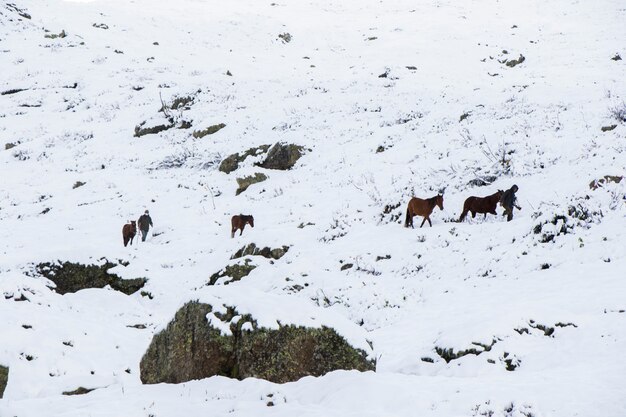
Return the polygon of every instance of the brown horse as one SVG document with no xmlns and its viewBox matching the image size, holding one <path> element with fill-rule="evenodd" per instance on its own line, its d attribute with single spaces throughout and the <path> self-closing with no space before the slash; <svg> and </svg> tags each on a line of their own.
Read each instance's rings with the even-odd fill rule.
<svg viewBox="0 0 626 417">
<path fill-rule="evenodd" d="M 503 193 L 502 189 L 497 191 L 497 192 L 486 197 L 482 197 L 470 196 L 465 200 L 462 213 L 459 219 L 459 222 L 463 222 L 468 212 L 471 212 L 473 219 L 477 213 L 481 214 L 484 213 L 484 219 L 487 213 L 496 215 L 496 207 Z"/>
<path fill-rule="evenodd" d="M 124 247 L 125 245 L 125 248 L 130 241 L 131 246 L 132 244 L 133 238 L 135 237 L 137 229 L 136 226 L 136 221 L 130 221 L 130 223 L 124 225 L 122 230 Z"/>
<path fill-rule="evenodd" d="M 424 224 L 427 219 L 432 228 L 432 223 L 429 217 L 435 206 L 439 206 L 440 209 L 443 210 L 443 195 L 440 194 L 428 199 L 422 199 L 414 197 L 408 203 L 405 223 L 405 227 L 409 227 L 413 228 L 413 218 L 416 214 L 425 217 L 420 225 L 420 229 Z"/>
<path fill-rule="evenodd" d="M 247 223 L 252 227 L 254 227 L 254 220 L 253 216 L 240 214 L 241 215 L 234 215 L 231 219 L 231 238 L 235 238 L 234 237 L 235 232 L 239 229 L 241 230 L 240 235 L 241 236 L 244 228 Z"/>
</svg>

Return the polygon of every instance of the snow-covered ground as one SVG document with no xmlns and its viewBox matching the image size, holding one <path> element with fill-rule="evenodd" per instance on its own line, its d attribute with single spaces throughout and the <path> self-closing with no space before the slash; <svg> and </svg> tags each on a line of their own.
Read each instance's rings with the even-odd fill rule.
<svg viewBox="0 0 626 417">
<path fill-rule="evenodd" d="M 0 416 L 295 416 L 626 416 L 626 181 L 590 191 L 590 180 L 626 172 L 626 124 L 614 115 L 626 107 L 626 9 L 622 0 L 558 1 L 295 1 L 105 0 L 83 1 L 39 0 L 0 4 L 0 257 L 0 364 L 10 367 L 9 382 L 0 405 Z M 295 320 L 314 309 L 339 328 L 372 341 L 377 372 L 339 371 L 282 385 L 254 379 L 240 381 L 217 377 L 175 385 L 141 385 L 138 365 L 155 332 L 164 327 L 185 301 L 216 298 L 238 303 L 257 316 Z M 50 281 L 32 274 L 33 264 L 58 260 L 97 264 L 103 258 L 130 262 L 111 271 L 125 278 L 147 277 L 149 297 L 96 288 L 62 296 L 49 289 Z M 253 165 L 262 157 L 249 157 L 230 175 L 216 169 L 227 155 L 276 141 L 303 145 L 307 152 L 290 171 L 267 170 Z M 517 183 L 520 210 L 511 223 L 499 215 L 456 223 L 466 196 L 484 196 Z M 258 256 L 250 258 L 257 268 L 236 284 L 206 287 L 210 276 L 232 262 L 234 252 L 252 241 L 258 246 L 291 246 L 285 257 L 273 262 Z M 409 197 L 431 197 L 444 188 L 444 209 L 432 212 L 433 227 L 412 230 L 401 227 Z M 192 95 L 193 104 L 173 116 L 194 126 L 134 138 L 136 125 L 162 123 L 161 103 Z M 149 208 L 156 227 L 147 242 L 122 247 L 121 226 Z M 230 239 L 230 216 L 253 213 L 256 226 Z M 236 196 L 236 179 L 259 172 L 269 178 Z M 485 350 L 446 362 L 437 351 Z M 226 128 L 197 140 L 191 132 L 223 122 Z M 567 216 L 568 232 L 542 243 L 564 225 L 555 215 Z M 97 388 L 84 396 L 61 395 L 78 387 Z M 492 178 L 494 183 L 478 188 L 469 181 Z M 512 68 L 504 63 L 522 56 L 526 59 Z"/>
</svg>

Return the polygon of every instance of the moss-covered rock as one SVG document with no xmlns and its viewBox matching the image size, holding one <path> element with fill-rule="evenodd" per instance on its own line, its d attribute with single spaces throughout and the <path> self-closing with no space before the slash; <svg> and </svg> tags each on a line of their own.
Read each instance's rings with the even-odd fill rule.
<svg viewBox="0 0 626 417">
<path fill-rule="evenodd" d="M 231 154 L 221 162 L 219 167 L 219 171 L 224 172 L 228 174 L 234 171 L 239 168 L 239 164 L 243 162 L 247 157 L 252 156 L 256 156 L 261 154 L 267 152 L 271 145 L 261 145 L 261 146 L 250 148 L 244 152 L 240 153 Z"/>
<path fill-rule="evenodd" d="M 111 274 L 107 272 L 110 268 L 117 266 L 117 264 L 106 261 L 103 265 L 86 265 L 71 262 L 41 263 L 36 266 L 37 272 L 41 275 L 53 281 L 56 285 L 55 291 L 60 294 L 73 293 L 86 288 L 102 288 L 108 285 L 115 290 L 122 292 L 128 295 L 133 294 L 144 286 L 147 281 L 147 278 L 123 279 L 115 274 Z"/>
<path fill-rule="evenodd" d="M 239 186 L 239 187 L 236 191 L 236 195 L 238 195 L 245 191 L 249 186 L 267 180 L 268 177 L 262 173 L 256 173 L 253 175 L 241 178 L 237 178 L 236 180 Z"/>
<path fill-rule="evenodd" d="M 235 259 L 240 258 L 246 256 L 262 256 L 266 258 L 271 259 L 277 260 L 286 254 L 289 249 L 289 246 L 283 246 L 280 248 L 275 248 L 265 247 L 261 248 L 257 247 L 253 242 L 248 245 L 244 246 L 237 251 L 230 259 Z"/>
<path fill-rule="evenodd" d="M 365 352 L 353 347 L 333 329 L 328 327 L 312 328 L 290 325 L 274 329 L 260 328 L 250 315 L 239 315 L 231 306 L 224 315 L 213 314 L 229 326 L 230 334 L 224 334 L 206 318 L 213 310 L 211 305 L 191 301 L 181 308 L 166 328 L 154 337 L 140 364 L 142 382 L 147 384 L 165 382 L 176 383 L 219 375 L 239 379 L 254 377 L 278 383 L 295 381 L 305 376 L 320 376 L 337 369 L 375 370 L 375 363 L 367 359 Z"/>
<path fill-rule="evenodd" d="M 267 157 L 263 162 L 258 164 L 258 166 L 268 169 L 285 170 L 291 169 L 295 164 L 303 155 L 304 148 L 301 146 L 290 144 L 276 143 L 269 151 Z"/>
<path fill-rule="evenodd" d="M 237 347 L 238 367 L 238 378 L 255 377 L 278 383 L 283 383 L 297 380 L 305 376 L 321 376 L 334 370 L 343 369 L 355 369 L 360 371 L 375 370 L 374 365 L 365 359 L 365 353 L 358 350 L 349 345 L 334 329 L 326 327 L 316 328 L 309 328 L 290 325 L 281 327 L 277 330 L 261 329 L 255 327 L 252 331 L 241 331 Z"/>
<path fill-rule="evenodd" d="M 210 126 L 205 129 L 201 130 L 194 131 L 192 135 L 193 135 L 194 138 L 198 139 L 208 135 L 212 135 L 227 126 L 223 123 L 218 124 Z"/>
<path fill-rule="evenodd" d="M 149 124 L 145 121 L 135 127 L 134 136 L 139 137 L 144 136 L 150 134 L 156 134 L 165 131 L 174 127 L 174 123 L 171 119 L 168 123 L 152 125 L 153 124 Z"/>
<path fill-rule="evenodd" d="M 230 376 L 233 368 L 234 356 L 234 338 L 222 335 L 219 330 L 209 325 L 207 321 L 207 314 L 213 310 L 210 305 L 197 302 L 191 302 L 184 305 L 176 314 L 174 318 L 163 331 L 155 335 L 140 364 L 140 379 L 145 384 L 149 384 L 165 382 L 170 383 L 178 383 L 196 379 L 200 379 L 215 375 Z"/>
<path fill-rule="evenodd" d="M 610 125 L 601 127 L 601 131 L 604 132 L 608 132 L 613 130 L 618 126 L 615 124 Z"/>
<path fill-rule="evenodd" d="M 70 396 L 75 395 L 83 395 L 95 390 L 92 388 L 78 387 L 77 389 L 70 391 L 66 391 L 62 392 L 62 395 Z"/>
<path fill-rule="evenodd" d="M 512 68 L 524 62 L 526 59 L 521 53 L 518 59 L 508 60 L 505 63 L 506 66 Z"/>
<path fill-rule="evenodd" d="M 223 269 L 214 274 L 210 277 L 208 285 L 215 285 L 220 278 L 226 277 L 230 277 L 232 279 L 226 280 L 222 284 L 227 285 L 230 283 L 241 280 L 241 279 L 246 276 L 257 267 L 254 265 L 250 264 L 250 260 L 246 259 L 244 264 L 236 264 L 227 266 Z"/>
<path fill-rule="evenodd" d="M 3 398 L 3 394 L 7 385 L 8 381 L 9 368 L 4 366 L 0 365 L 0 399 Z"/>
</svg>

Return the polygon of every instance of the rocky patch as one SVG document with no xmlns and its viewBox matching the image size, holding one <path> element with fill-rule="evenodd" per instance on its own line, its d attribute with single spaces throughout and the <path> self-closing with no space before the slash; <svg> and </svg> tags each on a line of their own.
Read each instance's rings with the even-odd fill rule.
<svg viewBox="0 0 626 417">
<path fill-rule="evenodd" d="M 3 394 L 6 388 L 8 382 L 9 368 L 4 366 L 0 365 L 0 399 L 3 398 Z"/>
<path fill-rule="evenodd" d="M 251 315 L 240 315 L 232 306 L 224 313 L 213 312 L 212 305 L 198 302 L 190 302 L 183 306 L 164 330 L 155 335 L 140 364 L 140 377 L 143 384 L 166 383 L 179 383 L 218 375 L 239 379 L 254 377 L 277 383 L 295 381 L 305 376 L 320 376 L 337 369 L 375 370 L 375 363 L 367 359 L 365 352 L 353 347 L 333 329 L 328 327 L 312 328 L 290 325 L 286 326 L 280 325 L 278 329 L 268 329 L 259 326 Z M 206 315 L 217 317 L 222 323 L 214 325 Z M 217 326 L 228 325 L 229 332 L 222 332 Z"/>
<path fill-rule="evenodd" d="M 239 168 L 239 164 L 243 162 L 247 157 L 252 156 L 256 156 L 267 152 L 271 145 L 261 145 L 261 146 L 250 148 L 244 152 L 240 153 L 231 154 L 221 162 L 219 167 L 219 171 L 229 174 Z"/>
<path fill-rule="evenodd" d="M 226 277 L 230 277 L 230 279 L 223 280 L 222 284 L 227 285 L 230 283 L 238 281 L 249 274 L 253 270 L 257 267 L 251 264 L 249 259 L 247 258 L 243 264 L 236 264 L 227 266 L 223 269 L 217 272 L 211 276 L 207 285 L 214 285 L 222 278 Z"/>
<path fill-rule="evenodd" d="M 290 170 L 303 155 L 304 147 L 292 144 L 288 144 L 276 143 L 269 151 L 265 160 L 257 165 L 266 169 L 285 170 Z"/>
<path fill-rule="evenodd" d="M 116 275 L 106 272 L 111 268 L 118 265 L 105 260 L 104 265 L 84 265 L 79 263 L 65 262 L 52 262 L 41 263 L 36 266 L 36 269 L 39 274 L 55 283 L 55 291 L 60 294 L 74 293 L 83 289 L 90 288 L 102 288 L 108 285 L 113 289 L 124 293 L 128 295 L 135 293 L 143 287 L 147 281 L 147 278 L 123 279 Z"/>
<path fill-rule="evenodd" d="M 278 260 L 288 252 L 290 246 L 283 246 L 280 248 L 275 248 L 265 247 L 261 248 L 257 247 L 255 243 L 251 243 L 245 246 L 244 246 L 237 251 L 230 259 L 235 259 L 240 258 L 246 256 L 262 256 L 268 259 Z"/>
<path fill-rule="evenodd" d="M 264 181 L 268 178 L 265 174 L 261 173 L 255 173 L 254 175 L 248 176 L 241 178 L 236 179 L 239 187 L 236 191 L 236 196 L 247 190 L 248 187 L 254 184 L 259 183 Z"/>
</svg>

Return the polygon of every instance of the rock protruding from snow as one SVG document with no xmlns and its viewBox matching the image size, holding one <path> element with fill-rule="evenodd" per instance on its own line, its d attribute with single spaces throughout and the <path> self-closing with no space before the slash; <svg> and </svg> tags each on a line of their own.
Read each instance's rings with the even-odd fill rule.
<svg viewBox="0 0 626 417">
<path fill-rule="evenodd" d="M 177 383 L 219 375 L 239 379 L 254 377 L 277 383 L 295 381 L 305 376 L 320 376 L 338 369 L 366 371 L 375 369 L 375 363 L 368 359 L 366 352 L 352 346 L 332 328 L 324 326 L 320 328 L 279 324 L 277 329 L 261 327 L 251 314 L 241 314 L 233 307 L 215 309 L 209 304 L 194 301 L 186 304 L 179 310 L 168 326 L 154 337 L 140 364 L 141 379 L 144 384 L 162 383 Z"/>
<path fill-rule="evenodd" d="M 290 170 L 303 155 L 304 147 L 292 144 L 276 143 L 269 151 L 267 157 L 262 163 L 258 164 L 261 167 L 268 169 L 283 170 Z"/>
<path fill-rule="evenodd" d="M 244 246 L 237 251 L 230 259 L 235 259 L 240 258 L 246 256 L 262 256 L 266 258 L 271 259 L 277 260 L 286 254 L 289 249 L 289 246 L 282 246 L 282 248 L 278 248 L 262 247 L 264 248 L 257 247 L 255 243 L 251 243 L 245 246 Z"/>
<path fill-rule="evenodd" d="M 123 279 L 117 275 L 106 272 L 117 265 L 108 261 L 101 265 L 86 265 L 66 261 L 62 263 L 41 263 L 37 265 L 37 271 L 42 275 L 52 281 L 56 284 L 55 291 L 60 294 L 74 293 L 83 289 L 90 288 L 102 288 L 108 285 L 115 290 L 122 292 L 128 295 L 135 293 L 143 287 L 147 281 L 147 278 Z"/>
<path fill-rule="evenodd" d="M 0 365 L 0 399 L 3 398 L 3 394 L 7 385 L 8 381 L 9 368 L 4 366 Z"/>
<path fill-rule="evenodd" d="M 234 171 L 239 168 L 239 164 L 243 162 L 248 156 L 256 156 L 261 154 L 267 152 L 271 145 L 262 145 L 260 146 L 251 148 L 245 151 L 246 152 L 232 154 L 230 155 L 222 161 L 219 167 L 219 171 L 223 172 L 227 174 Z"/>
</svg>

